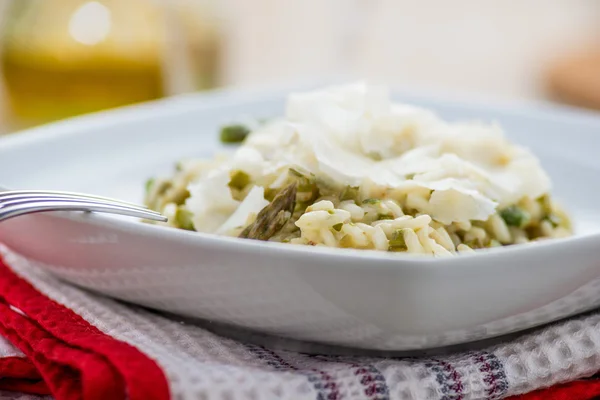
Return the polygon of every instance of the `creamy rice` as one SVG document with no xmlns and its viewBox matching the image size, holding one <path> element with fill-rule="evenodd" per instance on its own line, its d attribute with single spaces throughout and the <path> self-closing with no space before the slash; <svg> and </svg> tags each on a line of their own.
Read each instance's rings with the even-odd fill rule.
<svg viewBox="0 0 600 400">
<path fill-rule="evenodd" d="M 239 125 L 222 130 L 222 140 L 242 142 L 232 155 L 218 156 L 211 160 L 181 161 L 172 177 L 148 181 L 146 201 L 150 207 L 167 215 L 173 227 L 238 237 L 306 245 L 354 248 L 439 255 L 449 255 L 481 248 L 518 244 L 544 239 L 571 235 L 570 219 L 551 199 L 551 181 L 531 151 L 507 141 L 499 125 L 478 123 L 447 123 L 428 110 L 391 102 L 385 89 L 359 83 L 289 96 L 285 115 L 250 130 Z"/>
</svg>

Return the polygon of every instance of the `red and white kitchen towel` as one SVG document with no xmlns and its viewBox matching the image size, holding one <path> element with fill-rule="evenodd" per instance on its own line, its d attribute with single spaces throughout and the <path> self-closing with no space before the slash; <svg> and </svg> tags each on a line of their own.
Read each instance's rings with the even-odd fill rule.
<svg viewBox="0 0 600 400">
<path fill-rule="evenodd" d="M 117 400 L 162 400 L 173 399 L 242 400 L 283 399 L 303 400 L 370 399 L 429 400 L 517 399 L 522 400 L 588 400 L 600 395 L 600 380 L 592 377 L 600 368 L 600 313 L 572 319 L 486 350 L 435 358 L 383 359 L 309 355 L 273 350 L 220 337 L 196 326 L 184 324 L 83 291 L 60 282 L 3 247 L 0 258 L 0 336 L 4 338 L 0 342 L 0 399 Z"/>
</svg>

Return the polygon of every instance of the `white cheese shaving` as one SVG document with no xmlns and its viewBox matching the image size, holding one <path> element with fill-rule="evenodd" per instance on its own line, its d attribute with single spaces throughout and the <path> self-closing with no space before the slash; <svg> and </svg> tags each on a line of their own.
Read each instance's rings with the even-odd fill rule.
<svg viewBox="0 0 600 400">
<path fill-rule="evenodd" d="M 385 88 L 358 83 L 309 92 L 291 94 L 288 99 L 285 116 L 254 131 L 229 161 L 219 166 L 219 172 L 207 174 L 190 187 L 189 209 L 194 213 L 194 224 L 198 230 L 213 231 L 223 226 L 230 227 L 229 219 L 240 204 L 232 199 L 227 183 L 230 171 L 239 170 L 246 172 L 259 185 L 277 187 L 283 182 L 285 170 L 290 167 L 306 171 L 341 186 L 363 186 L 361 193 L 374 196 L 388 190 L 406 194 L 416 191 L 427 194 L 417 210 L 443 223 L 485 220 L 500 207 L 513 204 L 524 197 L 536 198 L 550 191 L 550 181 L 536 157 L 526 149 L 508 142 L 498 124 L 468 123 L 451 123 L 443 121 L 432 112 L 415 106 L 392 102 Z M 258 191 L 251 192 L 253 197 L 248 201 L 248 209 L 256 210 L 259 204 Z M 248 214 L 245 210 L 233 220 L 239 221 Z"/>
<path fill-rule="evenodd" d="M 254 186 L 239 205 L 237 208 L 224 224 L 219 227 L 216 232 L 218 234 L 224 234 L 235 228 L 246 226 L 247 223 L 250 216 L 256 216 L 263 208 L 270 203 L 264 199 L 264 188 L 259 186 Z"/>
</svg>

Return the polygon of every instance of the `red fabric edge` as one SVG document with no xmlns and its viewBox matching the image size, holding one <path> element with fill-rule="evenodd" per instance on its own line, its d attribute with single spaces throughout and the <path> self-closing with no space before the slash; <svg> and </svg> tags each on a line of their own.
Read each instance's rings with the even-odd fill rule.
<svg viewBox="0 0 600 400">
<path fill-rule="evenodd" d="M 13 378 L 27 379 L 32 380 L 41 379 L 40 374 L 31 361 L 24 357 L 12 356 L 0 358 L 0 379 Z"/>
<path fill-rule="evenodd" d="M 11 356 L 0 358 L 0 390 L 16 391 L 26 393 L 40 395 L 48 395 L 51 393 L 35 367 L 31 361 L 23 357 Z"/>
<path fill-rule="evenodd" d="M 37 369 L 47 385 L 51 394 L 58 400 L 101 400 L 108 399 L 125 400 L 125 390 L 123 382 L 106 361 L 101 359 L 95 354 L 87 354 L 78 349 L 69 347 L 38 327 L 27 318 L 11 309 L 5 303 L 0 303 L 0 333 L 27 355 Z"/>
<path fill-rule="evenodd" d="M 24 393 L 38 395 L 50 395 L 51 393 L 48 388 L 46 384 L 41 380 L 36 381 L 32 381 L 24 379 L 12 379 L 8 380 L 0 380 L 0 390 L 10 391 Z"/>
<path fill-rule="evenodd" d="M 115 339 L 105 334 L 68 308 L 59 304 L 41 293 L 28 282 L 15 274 L 4 262 L 0 256 L 0 295 L 5 299 L 7 303 L 23 311 L 27 317 L 52 336 L 67 345 L 79 349 L 83 349 L 102 356 L 119 372 L 124 381 L 128 399 L 133 400 L 168 400 L 170 396 L 168 382 L 165 375 L 157 363 L 133 346 Z M 36 338 L 24 338 L 31 343 Z M 93 371 L 84 371 L 93 375 Z M 81 367 L 86 368 L 85 363 Z"/>
<path fill-rule="evenodd" d="M 591 380 L 580 380 L 558 385 L 545 389 L 537 390 L 523 395 L 510 397 L 506 400 L 592 400 L 600 397 L 600 380 L 596 379 Z"/>
</svg>

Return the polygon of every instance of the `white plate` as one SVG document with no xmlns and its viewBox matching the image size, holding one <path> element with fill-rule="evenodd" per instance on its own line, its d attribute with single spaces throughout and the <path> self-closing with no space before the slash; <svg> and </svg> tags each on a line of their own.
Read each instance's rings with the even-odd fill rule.
<svg viewBox="0 0 600 400">
<path fill-rule="evenodd" d="M 513 140 L 533 148 L 555 183 L 555 194 L 570 210 L 576 222 L 577 236 L 569 239 L 483 251 L 478 254 L 439 259 L 363 251 L 325 249 L 224 238 L 142 224 L 136 221 L 96 215 L 68 214 L 41 214 L 18 218 L 0 224 L 0 241 L 29 258 L 43 263 L 44 267 L 66 281 L 127 301 L 189 317 L 201 318 L 291 338 L 366 349 L 390 351 L 424 349 L 488 338 L 528 328 L 600 306 L 600 184 L 600 119 L 597 115 L 541 105 L 490 105 L 460 103 L 400 93 L 397 98 L 435 109 L 443 118 L 498 120 Z M 147 176 L 168 172 L 176 160 L 189 156 L 209 156 L 217 147 L 217 126 L 244 115 L 271 116 L 281 113 L 285 92 L 224 92 L 179 98 L 65 121 L 0 140 L 0 184 L 10 188 L 61 189 L 88 192 L 140 201 Z"/>
</svg>

